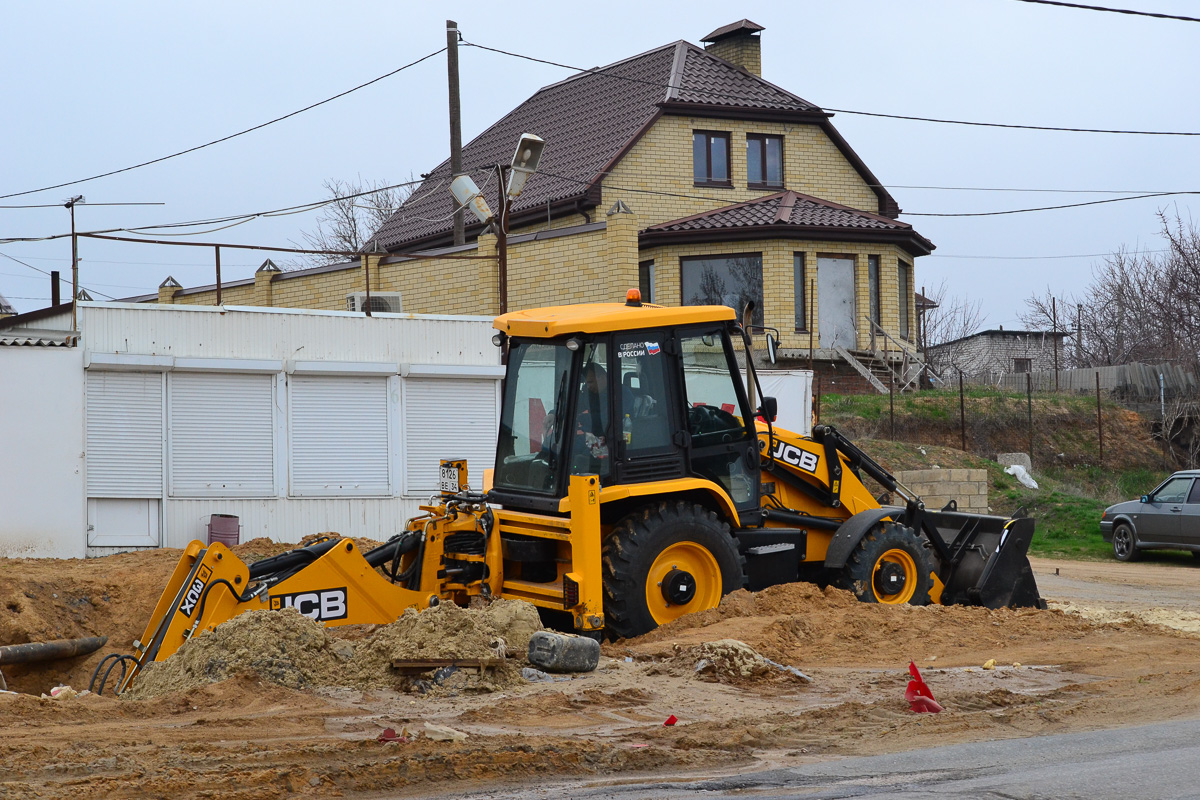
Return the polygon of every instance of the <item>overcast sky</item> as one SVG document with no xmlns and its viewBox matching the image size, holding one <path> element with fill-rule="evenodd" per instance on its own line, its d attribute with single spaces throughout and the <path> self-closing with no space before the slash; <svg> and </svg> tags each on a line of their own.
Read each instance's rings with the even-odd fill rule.
<svg viewBox="0 0 1200 800">
<path fill-rule="evenodd" d="M 0 196 L 70 181 L 168 155 L 266 122 L 380 76 L 445 45 L 445 18 L 456 18 L 465 40 L 580 67 L 601 66 L 682 38 L 696 43 L 711 30 L 745 16 L 762 25 L 763 77 L 825 108 L 1027 125 L 1200 132 L 1200 24 L 997 0 L 793 0 L 789 2 L 586 3 L 232 2 L 115 2 L 6 3 L 0 22 Z M 942 218 L 915 214 L 981 212 L 1109 199 L 1120 194 L 1199 190 L 1200 138 L 1021 131 L 885 119 L 838 113 L 833 122 L 907 212 L 901 217 L 938 246 L 934 255 L 917 261 L 917 286 L 932 289 L 944 278 L 951 293 L 984 299 L 987 326 L 1015 327 L 1025 296 L 1048 289 L 1064 297 L 1087 283 L 1092 265 L 1116 248 L 1159 249 L 1157 210 L 1192 218 L 1200 197 L 1153 198 L 1071 209 L 988 217 Z M 1 200 L 0 205 L 58 203 L 82 193 L 89 203 L 162 202 L 163 206 L 77 207 L 79 231 L 178 222 L 282 208 L 322 199 L 327 179 L 405 180 L 435 167 L 448 153 L 445 56 L 440 56 L 326 105 L 224 143 L 116 176 Z M 97 299 L 152 293 L 169 274 L 185 286 L 213 283 L 211 250 L 113 243 L 81 239 L 81 282 Z M 572 72 L 464 46 L 460 51 L 464 142 L 541 88 Z M 50 278 L 10 259 L 70 278 L 70 240 L 0 244 L 0 291 L 21 313 L 49 305 Z M 314 225 L 316 212 L 253 221 L 191 240 L 288 246 Z M 69 212 L 62 208 L 0 209 L 0 239 L 68 233 Z M 1200 17 L 1197 0 L 1091 0 L 1091 4 Z M 250 278 L 267 253 L 222 251 L 224 280 Z M 1011 192 L 912 188 L 928 186 L 1052 190 Z"/>
</svg>

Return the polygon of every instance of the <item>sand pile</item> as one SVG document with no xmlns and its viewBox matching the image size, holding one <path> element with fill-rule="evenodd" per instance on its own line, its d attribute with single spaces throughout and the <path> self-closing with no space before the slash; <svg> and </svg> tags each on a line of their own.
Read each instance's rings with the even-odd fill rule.
<svg viewBox="0 0 1200 800">
<path fill-rule="evenodd" d="M 745 643 L 734 639 L 724 639 L 686 647 L 676 646 L 674 655 L 648 669 L 648 674 L 668 674 L 678 676 L 693 675 L 701 680 L 730 684 L 739 684 L 768 680 L 782 680 L 808 682 L 808 677 L 795 668 L 781 665 L 766 658 Z"/>
<path fill-rule="evenodd" d="M 322 626 L 292 610 L 280 611 L 261 610 L 244 613 L 219 626 L 213 631 L 197 635 L 164 662 L 148 665 L 123 697 L 130 699 L 145 699 L 225 680 L 243 672 L 255 672 L 263 681 L 293 689 L 309 689 L 334 683 L 340 666 L 353 657 L 353 649 L 336 639 Z"/>
<path fill-rule="evenodd" d="M 406 690 L 418 684 L 424 691 L 435 687 L 445 691 L 493 691 L 521 682 L 518 661 L 523 661 L 530 636 L 541 627 L 536 608 L 522 601 L 499 600 L 481 609 L 465 609 L 449 603 L 419 612 L 409 608 L 398 621 L 378 628 L 367 638 L 354 642 L 337 637 L 337 628 L 328 628 L 292 610 L 247 612 L 217 627 L 214 631 L 197 635 L 164 662 L 152 664 L 138 677 L 125 699 L 146 699 L 222 681 L 243 673 L 254 673 L 263 682 L 303 691 L 328 686 Z M 467 672 L 444 674 L 434 683 L 419 675 L 415 680 L 395 672 L 391 663 L 397 659 L 495 659 L 506 649 L 507 663 L 478 676 Z"/>
</svg>

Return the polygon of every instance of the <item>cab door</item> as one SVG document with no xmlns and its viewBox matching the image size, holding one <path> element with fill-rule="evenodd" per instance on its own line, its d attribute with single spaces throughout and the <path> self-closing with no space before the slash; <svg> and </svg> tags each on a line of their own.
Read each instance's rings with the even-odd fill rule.
<svg viewBox="0 0 1200 800">
<path fill-rule="evenodd" d="M 689 470 L 691 474 L 711 479 L 725 489 L 739 511 L 759 507 L 759 459 L 753 423 L 737 363 L 727 335 L 721 326 L 708 328 L 686 330 L 679 332 L 678 349 L 682 376 L 683 406 L 690 445 Z"/>
<path fill-rule="evenodd" d="M 616 481 L 622 484 L 674 479 L 686 476 L 684 441 L 675 384 L 670 378 L 673 364 L 669 334 L 661 330 L 642 331 L 614 336 L 613 366 L 616 398 L 613 431 L 618 444 L 616 470 Z"/>
</svg>

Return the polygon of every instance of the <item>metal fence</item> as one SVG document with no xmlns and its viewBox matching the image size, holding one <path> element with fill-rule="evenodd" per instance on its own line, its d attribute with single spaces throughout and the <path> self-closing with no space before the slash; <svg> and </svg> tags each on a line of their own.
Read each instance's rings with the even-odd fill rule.
<svg viewBox="0 0 1200 800">
<path fill-rule="evenodd" d="M 1030 373 L 987 373 L 963 376 L 967 385 L 982 386 L 1025 392 L 1031 383 L 1034 392 L 1059 391 L 1077 393 L 1095 392 L 1097 375 L 1100 389 L 1122 399 L 1137 400 L 1157 399 L 1161 396 L 1172 397 L 1196 397 L 1198 386 L 1196 376 L 1178 365 L 1170 364 L 1151 365 L 1136 363 L 1107 367 L 1041 371 Z"/>
</svg>

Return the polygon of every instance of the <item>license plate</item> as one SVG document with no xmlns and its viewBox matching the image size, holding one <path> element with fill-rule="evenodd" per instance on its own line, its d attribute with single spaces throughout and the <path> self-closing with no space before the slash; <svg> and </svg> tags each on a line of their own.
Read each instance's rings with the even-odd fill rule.
<svg viewBox="0 0 1200 800">
<path fill-rule="evenodd" d="M 458 468 L 456 464 L 442 464 L 442 491 L 447 492 L 454 493 L 458 491 Z"/>
</svg>

